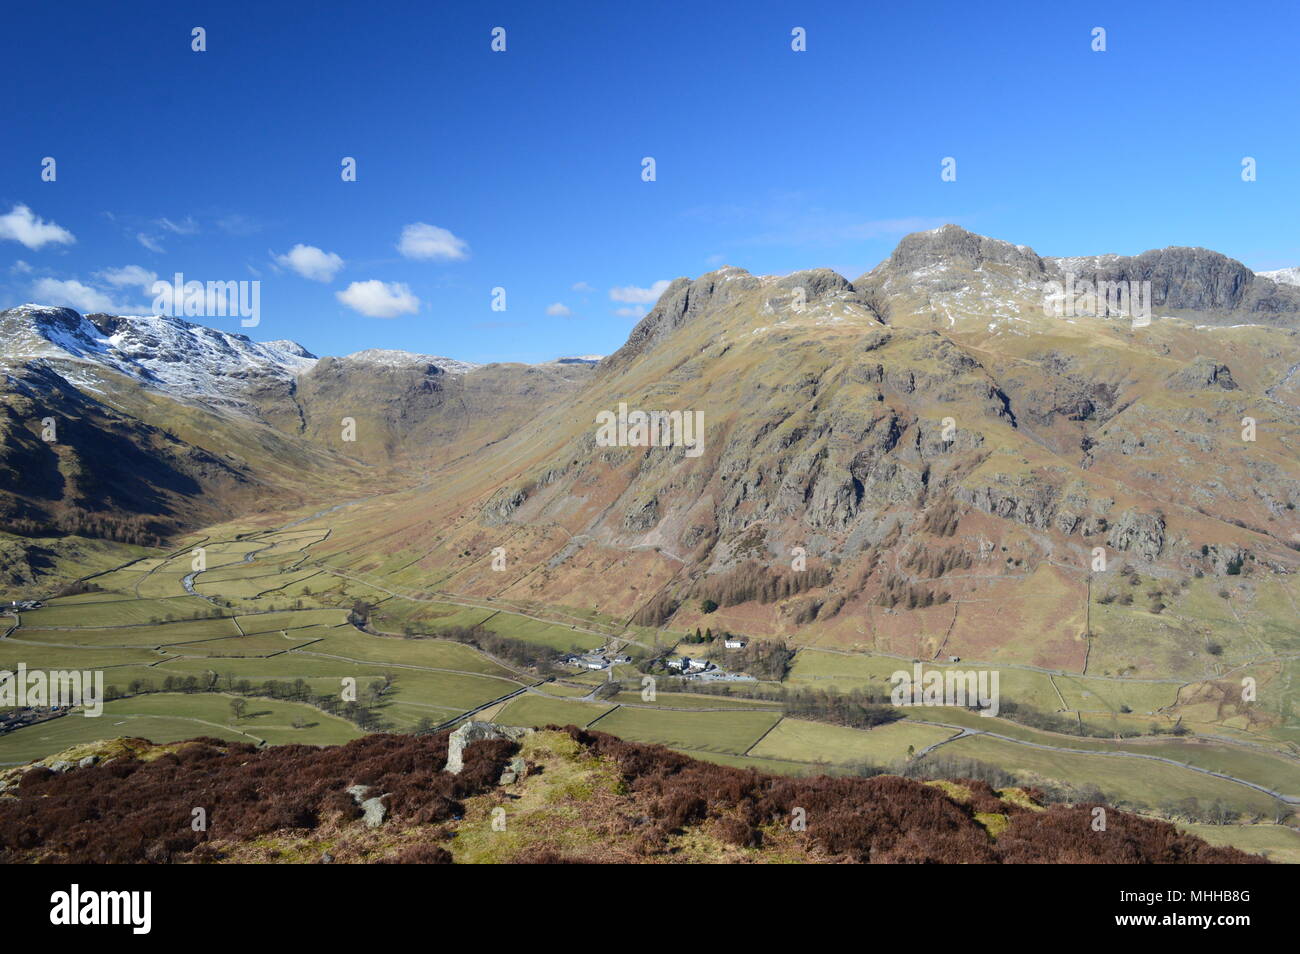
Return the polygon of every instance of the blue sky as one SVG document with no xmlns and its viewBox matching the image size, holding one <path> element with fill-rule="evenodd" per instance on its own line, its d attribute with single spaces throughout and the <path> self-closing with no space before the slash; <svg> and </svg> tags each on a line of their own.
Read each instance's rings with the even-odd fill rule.
<svg viewBox="0 0 1300 954">
<path fill-rule="evenodd" d="M 474 360 L 534 360 L 615 350 L 647 306 L 657 282 L 731 263 L 762 274 L 828 265 L 854 278 L 887 256 L 903 233 L 951 221 L 1052 255 L 1137 252 L 1167 245 L 1210 246 L 1260 269 L 1300 264 L 1300 139 L 1294 46 L 1300 20 L 1295 4 L 1127 3 L 458 3 L 171 3 L 10 4 L 0 40 L 0 306 L 56 298 L 144 310 L 147 277 L 262 281 L 258 340 L 294 338 L 321 355 L 387 346 Z M 342 157 L 356 157 L 357 182 L 340 180 Z M 207 52 L 191 51 L 193 26 L 207 29 Z M 1094 26 L 1106 28 L 1106 53 L 1089 49 Z M 490 50 L 492 28 L 506 28 L 506 53 Z M 790 50 L 792 28 L 807 30 L 807 52 Z M 957 159 L 957 181 L 940 180 L 942 158 Z M 1256 158 L 1258 181 L 1242 182 L 1241 161 Z M 45 156 L 57 160 L 57 181 L 40 180 Z M 655 157 L 657 181 L 641 180 L 644 156 Z M 496 286 L 506 288 L 506 311 L 490 309 Z M 203 323 L 238 332 L 238 320 L 213 318 Z"/>
</svg>

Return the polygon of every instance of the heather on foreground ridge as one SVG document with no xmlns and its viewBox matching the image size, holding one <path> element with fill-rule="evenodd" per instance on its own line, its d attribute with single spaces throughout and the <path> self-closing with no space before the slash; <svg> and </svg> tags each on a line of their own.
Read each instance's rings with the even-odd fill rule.
<svg viewBox="0 0 1300 954">
<path fill-rule="evenodd" d="M 1261 863 L 1263 859 L 1229 848 L 1214 847 L 1165 823 L 1106 808 L 1104 831 L 1094 830 L 1094 805 L 1043 806 L 1033 789 L 995 789 L 981 781 L 922 782 L 895 776 L 787 778 L 699 761 L 663 748 L 569 727 L 539 731 L 518 742 L 485 739 L 468 745 L 461 774 L 447 774 L 448 734 L 367 736 L 344 745 L 319 748 L 297 745 L 263 748 L 205 738 L 159 746 L 139 740 L 118 740 L 79 747 L 63 756 L 98 757 L 96 764 L 52 770 L 55 759 L 0 773 L 0 861 L 97 863 L 272 862 L 711 862 L 1032 863 Z M 385 807 L 383 821 L 369 825 L 349 787 L 364 785 Z M 207 830 L 194 830 L 195 809 L 201 809 Z"/>
</svg>

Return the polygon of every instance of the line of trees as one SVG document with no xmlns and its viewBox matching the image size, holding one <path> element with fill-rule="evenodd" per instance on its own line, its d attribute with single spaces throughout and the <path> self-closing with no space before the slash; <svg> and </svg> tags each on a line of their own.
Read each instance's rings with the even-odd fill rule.
<svg viewBox="0 0 1300 954">
<path fill-rule="evenodd" d="M 707 577 L 697 586 L 694 595 L 702 600 L 709 600 L 721 608 L 751 601 L 768 604 L 796 595 L 807 590 L 829 585 L 833 575 L 828 567 L 816 566 L 800 571 L 778 571 L 752 560 L 731 570 Z"/>
<path fill-rule="evenodd" d="M 497 634 L 479 625 L 471 627 L 452 626 L 439 630 L 433 637 L 448 639 L 473 646 L 488 654 L 504 659 L 518 667 L 532 669 L 546 675 L 558 669 L 558 661 L 564 654 L 550 647 Z"/>
</svg>

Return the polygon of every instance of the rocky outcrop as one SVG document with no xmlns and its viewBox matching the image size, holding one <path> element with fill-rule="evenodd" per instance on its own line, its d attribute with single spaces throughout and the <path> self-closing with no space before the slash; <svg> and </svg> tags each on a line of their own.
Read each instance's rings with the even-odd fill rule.
<svg viewBox="0 0 1300 954">
<path fill-rule="evenodd" d="M 949 224 L 933 230 L 909 234 L 900 241 L 889 260 L 891 267 L 907 271 L 915 271 L 937 263 L 948 264 L 960 264 L 975 268 L 991 265 L 1009 266 L 1029 277 L 1040 277 L 1045 274 L 1044 262 L 1031 248 L 976 234 L 955 225 Z"/>
<path fill-rule="evenodd" d="M 1125 282 L 1150 282 L 1151 303 L 1166 314 L 1193 313 L 1202 321 L 1219 324 L 1241 321 L 1294 326 L 1300 311 L 1300 289 L 1259 278 L 1243 264 L 1220 253 L 1203 248 L 1169 247 L 1145 252 L 1133 257 L 1109 255 L 1086 258 L 1047 259 L 1048 267 L 1062 275 L 1069 273 L 1090 281 Z"/>
<path fill-rule="evenodd" d="M 1218 390 L 1237 390 L 1237 385 L 1228 366 L 1205 356 L 1200 356 L 1183 368 L 1171 374 L 1168 379 L 1169 388 L 1182 391 Z"/>
<path fill-rule="evenodd" d="M 956 493 L 957 499 L 986 513 L 1041 530 L 1051 527 L 1056 515 L 1056 488 L 1051 484 L 1031 476 L 998 474 L 982 486 L 960 487 Z"/>
<path fill-rule="evenodd" d="M 503 770 L 499 780 L 499 784 L 504 785 L 508 785 L 513 784 L 527 774 L 527 765 L 526 760 L 519 756 L 512 758 L 507 767 Z"/>
<path fill-rule="evenodd" d="M 936 229 L 906 235 L 887 261 L 853 283 L 860 295 L 868 298 L 882 289 L 893 292 L 922 288 L 933 300 L 968 291 L 987 291 L 995 287 L 1031 289 L 1072 276 L 1077 281 L 1119 283 L 1149 283 L 1149 302 L 1162 315 L 1189 316 L 1207 324 L 1258 323 L 1294 327 L 1300 319 L 1300 287 L 1258 276 L 1240 262 L 1205 248 L 1177 247 L 1149 250 L 1136 256 L 1102 255 L 1042 259 L 1030 248 L 973 233 L 952 224 Z"/>
<path fill-rule="evenodd" d="M 1231 545 L 1209 545 L 1205 547 L 1204 553 L 1215 575 L 1219 576 L 1232 575 L 1239 573 L 1248 555 L 1248 551 L 1239 546 Z"/>
<path fill-rule="evenodd" d="M 488 722 L 470 721 L 457 728 L 448 738 L 448 755 L 444 771 L 457 775 L 464 769 L 464 752 L 469 745 L 479 741 L 503 739 L 517 741 L 533 733 L 534 729 L 530 727 L 503 726 Z"/>
<path fill-rule="evenodd" d="M 625 514 L 623 521 L 624 528 L 630 532 L 642 533 L 652 529 L 660 520 L 659 503 L 657 496 L 651 496 L 650 498 L 635 505 Z"/>
<path fill-rule="evenodd" d="M 1115 549 L 1131 552 L 1149 562 L 1155 561 L 1163 551 L 1165 539 L 1165 522 L 1161 514 L 1144 512 L 1131 508 L 1124 511 L 1110 528 L 1106 542 Z"/>
<path fill-rule="evenodd" d="M 484 507 L 482 512 L 484 523 L 489 526 L 499 526 L 509 521 L 514 513 L 527 500 L 527 494 L 523 489 L 515 488 L 502 488 L 496 492 Z"/>
<path fill-rule="evenodd" d="M 387 808 L 383 801 L 387 794 L 373 797 L 368 797 L 372 787 L 358 784 L 349 787 L 347 791 L 361 809 L 363 814 L 363 819 L 368 828 L 377 828 L 383 824 L 387 816 Z"/>
<path fill-rule="evenodd" d="M 761 281 L 742 268 L 727 267 L 704 275 L 697 279 L 677 278 L 666 288 L 653 308 L 637 325 L 630 334 L 626 343 L 612 355 L 602 361 L 599 370 L 602 375 L 625 365 L 676 330 L 704 313 L 724 306 L 746 292 L 758 287 Z"/>
<path fill-rule="evenodd" d="M 796 272 L 784 277 L 776 282 L 774 287 L 783 291 L 792 293 L 801 288 L 804 303 L 810 305 L 826 297 L 844 294 L 852 295 L 854 291 L 853 285 L 837 272 L 826 268 L 821 268 Z"/>
</svg>

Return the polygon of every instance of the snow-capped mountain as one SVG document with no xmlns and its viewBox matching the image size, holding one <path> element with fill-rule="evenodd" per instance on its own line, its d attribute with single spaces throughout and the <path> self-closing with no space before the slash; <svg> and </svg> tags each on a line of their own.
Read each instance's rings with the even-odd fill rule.
<svg viewBox="0 0 1300 954">
<path fill-rule="evenodd" d="M 136 379 L 146 386 L 182 398 L 239 400 L 254 379 L 287 381 L 313 366 L 318 358 L 293 341 L 258 343 L 241 334 L 227 333 L 169 316 L 137 316 L 81 315 L 73 309 L 26 304 L 0 313 L 0 356 L 9 361 L 41 359 L 57 363 L 72 383 L 79 383 L 78 365 L 101 365 Z"/>
<path fill-rule="evenodd" d="M 68 381 L 97 390 L 87 373 L 89 366 L 106 367 L 134 378 L 145 386 L 182 399 L 242 403 L 252 385 L 279 382 L 288 383 L 314 367 L 320 359 L 295 341 L 281 340 L 259 343 L 242 334 L 226 332 L 169 316 L 116 316 L 93 314 L 83 316 L 71 308 L 25 304 L 0 313 L 0 359 L 11 361 L 42 359 L 57 363 Z M 365 349 L 337 359 L 347 365 L 399 369 L 434 366 L 444 373 L 467 374 L 485 366 L 451 358 L 390 349 Z M 601 355 L 559 358 L 543 365 L 595 365 Z"/>
<path fill-rule="evenodd" d="M 366 349 L 346 356 L 340 360 L 351 362 L 398 368 L 410 367 L 422 365 L 432 365 L 447 373 L 464 374 L 481 367 L 482 365 L 444 357 L 427 355 L 392 349 Z"/>
<path fill-rule="evenodd" d="M 396 368 L 406 368 L 432 365 L 447 373 L 464 374 L 486 367 L 481 363 L 469 362 L 451 358 L 391 349 L 367 349 L 344 356 L 340 361 Z M 602 355 L 563 356 L 534 366 L 541 367 L 559 365 L 596 365 L 603 359 Z"/>
<path fill-rule="evenodd" d="M 1300 267 L 1293 266 L 1285 268 L 1267 271 L 1260 271 L 1255 273 L 1257 276 L 1267 278 L 1281 284 L 1300 286 Z"/>
</svg>

